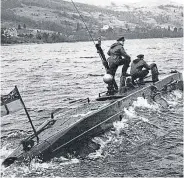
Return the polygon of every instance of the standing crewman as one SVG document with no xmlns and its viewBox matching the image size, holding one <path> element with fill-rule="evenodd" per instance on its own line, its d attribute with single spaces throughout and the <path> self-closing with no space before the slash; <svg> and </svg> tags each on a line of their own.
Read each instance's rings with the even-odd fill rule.
<svg viewBox="0 0 184 178">
<path fill-rule="evenodd" d="M 112 45 L 111 46 L 107 54 L 110 56 L 107 60 L 109 65 L 109 69 L 108 73 L 112 75 L 113 77 L 113 81 L 109 84 L 108 85 L 108 91 L 112 92 L 110 94 L 116 93 L 118 91 L 118 87 L 116 82 L 114 78 L 118 67 L 119 66 L 123 65 L 122 70 L 121 76 L 120 79 L 120 86 L 119 91 L 121 90 L 122 86 L 126 85 L 125 84 L 126 74 L 128 68 L 131 61 L 131 59 L 129 55 L 125 52 L 124 47 L 125 38 L 123 37 L 122 37 L 118 39 L 117 42 Z"/>
</svg>

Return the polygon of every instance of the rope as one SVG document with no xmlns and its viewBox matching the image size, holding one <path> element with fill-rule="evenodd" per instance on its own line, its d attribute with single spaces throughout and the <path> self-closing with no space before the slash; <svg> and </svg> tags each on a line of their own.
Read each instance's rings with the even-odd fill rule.
<svg viewBox="0 0 184 178">
<path fill-rule="evenodd" d="M 84 19 L 78 9 L 73 1 L 74 0 L 71 0 L 71 1 L 79 15 L 85 26 L 88 32 L 90 37 L 94 44 L 95 45 L 96 45 L 94 40 L 85 22 Z"/>
</svg>

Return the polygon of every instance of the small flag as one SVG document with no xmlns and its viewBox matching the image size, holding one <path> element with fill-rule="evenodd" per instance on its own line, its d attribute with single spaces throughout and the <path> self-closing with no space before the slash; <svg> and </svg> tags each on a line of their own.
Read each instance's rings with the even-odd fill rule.
<svg viewBox="0 0 184 178">
<path fill-rule="evenodd" d="M 19 92 L 17 86 L 15 86 L 15 88 L 7 95 L 1 95 L 1 117 L 6 115 L 10 113 L 21 109 L 24 108 L 26 114 L 28 118 L 34 132 L 35 137 L 36 135 L 37 141 L 38 142 L 39 142 L 39 138 L 32 122 L 28 112 L 25 105 Z"/>
<path fill-rule="evenodd" d="M 13 112 L 17 111 L 23 108 L 22 104 L 20 100 L 21 97 L 20 96 L 18 91 L 16 87 L 7 95 L 1 95 L 1 117 Z"/>
</svg>

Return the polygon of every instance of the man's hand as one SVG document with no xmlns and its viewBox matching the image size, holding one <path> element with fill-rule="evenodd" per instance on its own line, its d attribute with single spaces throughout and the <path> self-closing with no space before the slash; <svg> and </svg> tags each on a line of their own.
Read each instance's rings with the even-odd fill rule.
<svg viewBox="0 0 184 178">
<path fill-rule="evenodd" d="M 128 55 L 126 55 L 126 58 L 130 60 L 131 60 L 131 57 Z"/>
</svg>

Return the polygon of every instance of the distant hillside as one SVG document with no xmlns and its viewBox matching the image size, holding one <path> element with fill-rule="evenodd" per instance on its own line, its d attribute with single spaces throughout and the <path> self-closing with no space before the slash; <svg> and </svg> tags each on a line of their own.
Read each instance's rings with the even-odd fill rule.
<svg viewBox="0 0 184 178">
<path fill-rule="evenodd" d="M 2 0 L 1 3 L 2 6 L 1 11 L 2 25 L 7 25 L 7 24 L 16 26 L 20 23 L 24 23 L 32 28 L 41 28 L 50 30 L 57 31 L 64 29 L 68 26 L 75 30 L 77 22 L 83 25 L 80 19 L 78 14 L 74 8 L 72 3 L 60 0 Z M 125 23 L 133 26 L 137 25 L 140 26 L 144 26 L 146 25 L 151 27 L 156 26 L 163 26 L 167 27 L 169 25 L 172 27 L 176 26 L 177 28 L 182 26 L 183 9 L 182 6 L 167 5 L 155 7 L 131 7 L 127 5 L 125 6 L 112 6 L 107 9 L 89 5 L 84 4 L 76 3 L 77 6 L 81 12 L 87 24 L 95 28 L 100 26 L 98 25 L 108 25 L 125 27 Z"/>
<path fill-rule="evenodd" d="M 19 23 L 20 24 L 26 24 L 26 26 L 30 28 L 43 29 L 60 32 L 67 30 L 68 34 L 72 30 L 77 28 L 77 22 L 82 26 L 84 26 L 80 19 L 78 14 L 71 3 L 60 0 L 41 0 L 43 1 L 37 0 L 2 0 L 2 9 L 1 14 L 2 12 L 1 19 L 2 19 L 1 26 L 17 27 Z M 87 24 L 95 27 L 99 27 L 98 17 L 98 13 L 104 10 L 96 7 L 87 5 L 77 4 L 82 14 L 84 19 Z M 96 18 L 90 15 L 90 13 L 96 13 Z"/>
<path fill-rule="evenodd" d="M 81 20 L 79 15 L 71 2 L 60 0 L 1 0 L 1 26 L 6 28 L 13 27 L 18 28 L 18 25 L 25 26 L 30 29 L 36 29 L 52 31 L 57 32 L 71 36 L 77 33 L 82 39 L 82 36 L 85 40 L 87 35 L 86 31 L 84 36 L 85 26 Z M 130 6 L 126 5 L 120 6 L 113 5 L 105 8 L 79 3 L 75 3 L 81 13 L 86 24 L 92 33 L 97 34 L 103 26 L 107 26 L 112 27 L 108 30 L 119 29 L 115 31 L 122 34 L 123 30 L 134 31 L 136 28 L 151 29 L 159 28 L 174 29 L 174 27 L 178 28 L 182 28 L 183 24 L 183 10 L 182 6 L 172 5 L 161 5 L 148 8 L 146 7 Z"/>
<path fill-rule="evenodd" d="M 122 13 L 127 12 L 125 15 L 125 17 L 128 12 L 131 17 L 127 17 L 128 22 L 134 25 L 141 27 L 146 26 L 152 28 L 158 26 L 163 28 L 165 27 L 166 29 L 169 25 L 172 28 L 176 27 L 178 28 L 182 27 L 183 23 L 183 7 L 180 5 L 175 4 L 170 2 L 170 4 L 160 5 L 148 4 L 147 6 L 136 3 L 131 5 L 125 5 L 119 6 L 113 5 L 106 8 Z"/>
</svg>

